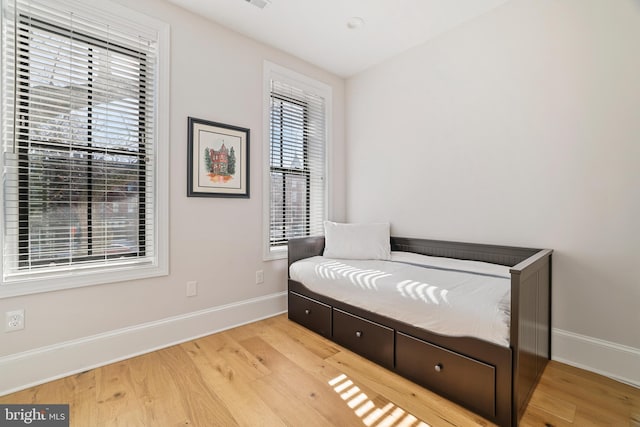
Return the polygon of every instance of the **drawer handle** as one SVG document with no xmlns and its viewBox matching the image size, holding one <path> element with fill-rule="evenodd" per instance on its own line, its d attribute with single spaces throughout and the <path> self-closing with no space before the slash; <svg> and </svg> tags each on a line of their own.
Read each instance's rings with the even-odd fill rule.
<svg viewBox="0 0 640 427">
<path fill-rule="evenodd" d="M 306 314 L 304 315 L 308 315 L 312 312 L 308 309 L 305 309 L 304 313 Z"/>
<path fill-rule="evenodd" d="M 357 338 L 361 338 L 362 337 L 362 333 L 361 331 L 357 331 L 356 330 L 355 335 Z"/>
<path fill-rule="evenodd" d="M 439 364 L 436 364 L 434 368 L 436 372 L 441 372 L 444 368 L 444 367 L 441 363 L 437 363 Z"/>
</svg>

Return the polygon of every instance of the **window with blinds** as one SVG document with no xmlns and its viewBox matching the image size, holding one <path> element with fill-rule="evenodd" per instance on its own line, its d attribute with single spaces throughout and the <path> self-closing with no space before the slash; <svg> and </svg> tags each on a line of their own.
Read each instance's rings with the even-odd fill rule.
<svg viewBox="0 0 640 427">
<path fill-rule="evenodd" d="M 6 12 L 3 16 L 3 174 L 4 178 L 3 253 L 3 283 L 15 279 L 66 274 L 71 270 L 100 270 L 131 265 L 157 264 L 156 219 L 156 86 L 158 35 L 149 30 L 139 31 L 102 19 L 50 2 L 27 0 L 4 1 Z"/>
<path fill-rule="evenodd" d="M 284 249 L 291 238 L 319 235 L 323 234 L 323 222 L 326 218 L 326 158 L 327 140 L 326 98 L 321 94 L 298 85 L 281 77 L 276 76 L 269 79 L 269 208 L 269 230 L 268 245 L 270 253 L 278 249 Z"/>
</svg>

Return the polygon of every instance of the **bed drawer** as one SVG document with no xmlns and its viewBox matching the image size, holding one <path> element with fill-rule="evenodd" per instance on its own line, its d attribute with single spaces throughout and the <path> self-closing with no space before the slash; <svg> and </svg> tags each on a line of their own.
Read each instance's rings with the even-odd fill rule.
<svg viewBox="0 0 640 427">
<path fill-rule="evenodd" d="M 289 292 L 288 303 L 288 318 L 325 337 L 331 338 L 331 306 L 325 304 L 293 292 Z"/>
<path fill-rule="evenodd" d="M 392 369 L 393 365 L 394 330 L 343 311 L 333 308 L 333 338 L 335 342 L 387 368 Z"/>
<path fill-rule="evenodd" d="M 396 369 L 398 373 L 442 395 L 476 410 L 479 414 L 495 418 L 495 367 L 407 335 L 397 332 L 396 341 Z"/>
</svg>

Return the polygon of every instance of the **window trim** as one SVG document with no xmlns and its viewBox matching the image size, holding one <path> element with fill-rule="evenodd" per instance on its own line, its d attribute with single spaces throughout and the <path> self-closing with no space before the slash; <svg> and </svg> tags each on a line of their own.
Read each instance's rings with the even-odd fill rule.
<svg viewBox="0 0 640 427">
<path fill-rule="evenodd" d="M 102 284 L 134 280 L 166 275 L 170 272 L 168 267 L 169 209 L 169 114 L 170 28 L 168 24 L 123 6 L 107 0 L 89 5 L 75 1 L 59 0 L 59 8 L 76 13 L 99 22 L 107 22 L 115 28 L 136 29 L 140 34 L 153 35 L 158 42 L 155 80 L 146 80 L 145 85 L 155 85 L 155 114 L 153 126 L 155 141 L 155 160 L 153 164 L 153 175 L 155 179 L 153 194 L 155 209 L 153 213 L 155 226 L 153 233 L 154 258 L 146 263 L 137 258 L 126 258 L 116 264 L 105 266 L 78 266 L 62 271 L 55 269 L 56 273 L 53 277 L 51 269 L 41 272 L 30 272 L 23 276 L 19 273 L 13 274 L 11 278 L 5 281 L 4 276 L 4 258 L 0 264 L 0 299 L 5 298 L 51 291 Z M 13 142 L 4 140 L 5 130 L 1 131 L 0 161 L 4 162 L 18 162 L 18 154 L 5 153 L 4 147 Z M 0 239 L 5 246 L 4 218 L 0 223 Z M 0 199 L 4 200 L 5 187 L 0 185 Z M 2 64 L 2 72 L 6 71 L 5 64 Z M 4 112 L 4 101 L 0 108 Z M 0 15 L 3 24 L 5 18 Z M 4 251 L 0 251 L 1 258 Z"/>
<path fill-rule="evenodd" d="M 332 88 L 327 84 L 269 61 L 265 60 L 263 70 L 263 228 L 263 260 L 267 261 L 287 258 L 288 254 L 286 245 L 272 248 L 270 244 L 270 196 L 271 192 L 270 177 L 271 168 L 270 161 L 270 122 L 271 80 L 278 80 L 309 92 L 318 94 L 324 98 L 325 104 L 325 162 L 324 211 L 323 215 L 326 220 L 331 209 L 332 180 L 330 160 L 332 156 Z"/>
</svg>

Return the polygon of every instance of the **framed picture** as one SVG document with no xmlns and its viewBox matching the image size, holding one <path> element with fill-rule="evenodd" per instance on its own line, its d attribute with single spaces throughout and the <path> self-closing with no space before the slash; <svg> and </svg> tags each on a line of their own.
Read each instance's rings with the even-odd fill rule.
<svg viewBox="0 0 640 427">
<path fill-rule="evenodd" d="M 250 129 L 188 117 L 188 164 L 187 193 L 188 197 L 224 197 L 249 198 L 249 151 Z"/>
</svg>

